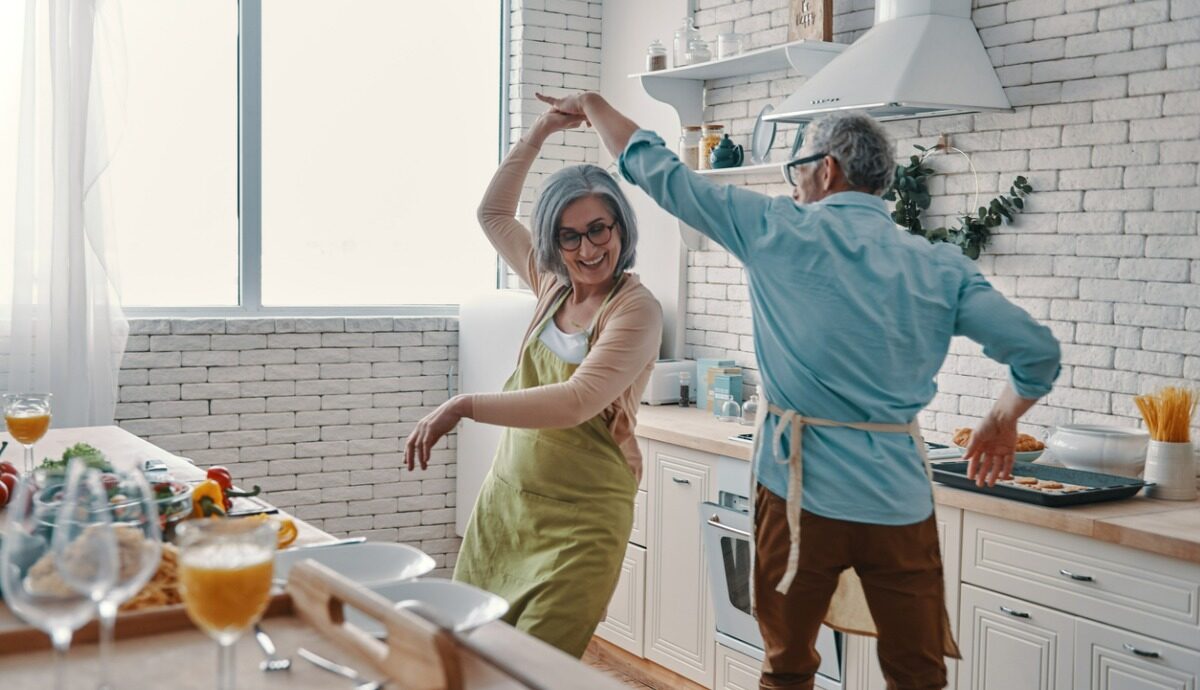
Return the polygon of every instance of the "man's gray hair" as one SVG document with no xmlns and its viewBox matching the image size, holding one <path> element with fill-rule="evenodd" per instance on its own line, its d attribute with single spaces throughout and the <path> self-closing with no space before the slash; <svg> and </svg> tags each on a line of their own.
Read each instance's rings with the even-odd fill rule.
<svg viewBox="0 0 1200 690">
<path fill-rule="evenodd" d="M 619 226 L 622 244 L 614 275 L 618 276 L 634 265 L 638 238 L 635 215 L 627 199 L 612 176 L 599 166 L 584 164 L 567 167 L 551 175 L 542 186 L 532 214 L 534 248 L 539 269 L 552 272 L 567 282 L 569 277 L 557 237 L 564 210 L 572 203 L 582 198 L 593 196 L 599 198 Z M 579 232 L 585 228 L 573 228 Z"/>
<path fill-rule="evenodd" d="M 837 160 L 850 186 L 866 189 L 877 195 L 886 191 L 893 182 L 896 164 L 894 145 L 882 126 L 870 116 L 861 113 L 847 112 L 835 112 L 821 117 L 811 122 L 807 127 L 804 135 L 814 153 L 826 152 Z"/>
</svg>

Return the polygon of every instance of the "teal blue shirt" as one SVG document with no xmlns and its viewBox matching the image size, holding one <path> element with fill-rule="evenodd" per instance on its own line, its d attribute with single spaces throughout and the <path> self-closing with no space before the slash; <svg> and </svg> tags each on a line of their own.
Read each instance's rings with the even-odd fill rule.
<svg viewBox="0 0 1200 690">
<path fill-rule="evenodd" d="M 745 266 L 753 315 L 754 347 L 767 400 L 805 415 L 839 421 L 908 424 L 938 392 L 935 380 L 954 336 L 963 335 L 981 344 L 985 355 L 1008 366 L 1013 387 L 1022 398 L 1040 398 L 1050 391 L 1059 371 L 1060 347 L 1050 331 L 995 290 L 957 246 L 932 243 L 897 229 L 880 197 L 857 192 L 837 193 L 813 204 L 799 204 L 787 196 L 770 197 L 738 186 L 718 184 L 686 168 L 655 133 L 639 129 L 631 139 L 619 161 L 621 173 L 673 215 L 723 246 Z M 865 432 L 851 429 L 808 427 L 804 433 L 803 508 L 829 518 L 897 526 L 921 521 L 932 513 L 932 498 L 922 461 L 907 434 Z M 769 440 L 776 418 L 770 415 L 755 460 L 760 483 L 778 496 L 786 496 L 788 467 L 775 461 Z M 981 384 L 979 397 L 993 395 Z M 791 440 L 785 436 L 785 455 Z"/>
</svg>

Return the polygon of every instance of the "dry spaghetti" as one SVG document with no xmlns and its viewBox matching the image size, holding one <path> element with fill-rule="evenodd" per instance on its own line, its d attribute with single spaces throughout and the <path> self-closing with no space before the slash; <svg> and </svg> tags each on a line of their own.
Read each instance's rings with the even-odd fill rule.
<svg viewBox="0 0 1200 690">
<path fill-rule="evenodd" d="M 1157 393 L 1137 396 L 1135 401 L 1145 421 L 1152 439 L 1161 442 L 1184 443 L 1190 441 L 1190 426 L 1197 401 L 1196 393 L 1190 389 L 1174 387 L 1165 387 Z"/>
</svg>

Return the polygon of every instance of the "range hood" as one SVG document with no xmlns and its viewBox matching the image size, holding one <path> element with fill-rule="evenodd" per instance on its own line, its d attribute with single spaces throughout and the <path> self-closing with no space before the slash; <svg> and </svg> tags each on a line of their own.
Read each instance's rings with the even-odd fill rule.
<svg viewBox="0 0 1200 690">
<path fill-rule="evenodd" d="M 971 0 L 875 0 L 875 25 L 803 84 L 765 119 L 769 121 L 808 122 L 823 113 L 840 110 L 861 110 L 880 120 L 899 120 L 1012 109 L 971 18 Z"/>
</svg>

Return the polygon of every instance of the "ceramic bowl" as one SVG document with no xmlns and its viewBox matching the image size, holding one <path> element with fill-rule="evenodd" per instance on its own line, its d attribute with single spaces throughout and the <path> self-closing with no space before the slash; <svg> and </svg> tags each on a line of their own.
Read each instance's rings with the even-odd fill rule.
<svg viewBox="0 0 1200 690">
<path fill-rule="evenodd" d="M 305 547 L 280 551 L 276 554 L 274 578 L 278 581 L 287 579 L 291 566 L 302 560 L 312 559 L 353 581 L 370 586 L 415 578 L 430 572 L 435 566 L 433 559 L 418 549 L 404 544 L 364 542 L 363 543 L 323 547 Z"/>
<path fill-rule="evenodd" d="M 1037 460 L 1044 452 L 1044 447 L 1043 449 L 1021 452 L 1015 452 L 1014 456 L 1016 461 L 1021 462 L 1027 462 L 1031 463 Z"/>
<path fill-rule="evenodd" d="M 415 601 L 431 610 L 445 625 L 460 633 L 466 633 L 480 626 L 498 619 L 508 610 L 508 603 L 501 597 L 466 584 L 449 580 L 431 578 L 374 585 L 369 588 L 395 604 Z M 348 606 L 346 610 L 346 620 L 372 635 L 381 638 L 385 633 L 383 626 L 377 621 Z"/>
<path fill-rule="evenodd" d="M 1142 429 L 1096 425 L 1072 425 L 1058 426 L 1048 439 L 1046 444 L 1055 460 L 1068 468 L 1138 478 L 1144 467 L 1149 440 L 1149 433 Z"/>
</svg>

